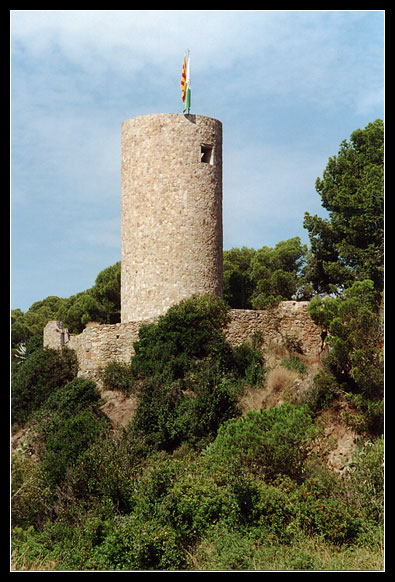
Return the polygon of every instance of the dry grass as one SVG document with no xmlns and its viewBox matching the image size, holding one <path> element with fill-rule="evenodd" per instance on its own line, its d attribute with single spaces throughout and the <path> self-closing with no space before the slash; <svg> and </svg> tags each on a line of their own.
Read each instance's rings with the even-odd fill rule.
<svg viewBox="0 0 395 582">
<path fill-rule="evenodd" d="M 47 559 L 43 557 L 37 557 L 32 561 L 29 560 L 26 554 L 21 554 L 17 549 L 12 552 L 11 561 L 11 571 L 52 571 L 55 569 L 56 563 L 55 561 Z"/>
<path fill-rule="evenodd" d="M 269 393 L 275 393 L 275 394 L 287 392 L 291 388 L 294 383 L 299 377 L 298 372 L 281 367 L 277 367 L 269 371 L 268 376 L 267 374 L 266 388 Z"/>
<path fill-rule="evenodd" d="M 263 406 L 264 394 L 264 389 L 261 387 L 247 387 L 240 401 L 240 406 L 243 414 L 250 410 L 257 411 Z"/>
<path fill-rule="evenodd" d="M 258 410 L 263 407 L 265 408 L 278 405 L 285 401 L 292 402 L 293 389 L 300 375 L 295 371 L 286 369 L 279 366 L 267 372 L 265 384 L 259 387 L 248 387 L 245 392 L 240 402 L 243 413 L 249 410 Z"/>
<path fill-rule="evenodd" d="M 283 344 L 272 342 L 265 349 L 263 353 L 265 362 L 266 375 L 264 385 L 256 387 L 248 387 L 245 391 L 240 403 L 243 414 L 249 410 L 258 410 L 263 407 L 267 408 L 278 405 L 284 402 L 289 402 L 295 404 L 299 404 L 304 401 L 304 397 L 311 387 L 314 375 L 321 366 L 321 362 L 319 357 L 312 358 L 310 355 L 298 355 L 298 359 L 304 364 L 305 370 L 303 374 L 297 370 L 285 368 L 281 363 L 290 358 L 290 354 Z"/>
</svg>

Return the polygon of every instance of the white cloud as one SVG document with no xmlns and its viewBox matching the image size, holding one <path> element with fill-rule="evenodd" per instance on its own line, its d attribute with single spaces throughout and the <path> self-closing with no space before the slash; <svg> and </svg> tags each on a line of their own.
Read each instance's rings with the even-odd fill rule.
<svg viewBox="0 0 395 582">
<path fill-rule="evenodd" d="M 355 42 L 356 27 L 363 18 L 369 20 L 369 13 L 344 11 L 314 11 L 218 10 L 210 11 L 188 10 L 79 10 L 46 10 L 42 11 L 12 11 L 12 38 L 17 47 L 23 44 L 36 59 L 47 59 L 60 52 L 66 60 L 89 75 L 90 79 L 110 71 L 130 80 L 136 75 L 143 75 L 151 79 L 174 77 L 177 84 L 184 47 L 192 48 L 192 74 L 196 76 L 196 82 L 206 84 L 207 80 L 227 73 L 226 88 L 228 92 L 241 98 L 246 95 L 290 96 L 325 105 L 338 105 L 351 100 L 369 105 L 370 101 L 364 94 L 379 90 L 382 82 L 374 64 L 366 62 L 369 52 L 363 52 L 360 42 Z"/>
</svg>

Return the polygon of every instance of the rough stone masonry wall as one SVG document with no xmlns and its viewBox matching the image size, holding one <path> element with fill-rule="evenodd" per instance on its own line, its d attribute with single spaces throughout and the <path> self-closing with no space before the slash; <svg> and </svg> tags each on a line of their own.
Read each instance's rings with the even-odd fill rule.
<svg viewBox="0 0 395 582">
<path fill-rule="evenodd" d="M 231 310 L 231 321 L 224 331 L 231 345 L 236 346 L 248 341 L 256 332 L 260 332 L 263 339 L 263 349 L 277 345 L 284 345 L 284 341 L 287 337 L 299 340 L 303 353 L 307 359 L 313 359 L 318 357 L 321 351 L 321 329 L 312 321 L 307 312 L 307 302 L 283 301 L 276 309 L 262 311 L 248 310 Z M 100 368 L 113 361 L 129 362 L 134 352 L 133 343 L 138 340 L 138 332 L 142 323 L 149 323 L 149 321 L 134 322 L 103 325 L 93 323 L 88 325 L 80 335 L 66 335 L 66 345 L 75 350 L 78 360 L 80 375 L 96 377 Z M 61 346 L 61 334 L 57 322 L 50 321 L 44 331 L 44 346 L 56 348 Z"/>
<path fill-rule="evenodd" d="M 264 349 L 278 345 L 284 346 L 287 339 L 298 341 L 304 356 L 308 359 L 315 359 L 321 352 L 322 345 L 321 328 L 314 323 L 307 312 L 308 301 L 283 301 L 276 308 L 267 310 L 232 310 L 230 323 L 225 331 L 228 340 L 233 346 L 240 345 L 245 342 L 255 334 L 260 333 L 262 337 L 262 345 Z"/>
<path fill-rule="evenodd" d="M 174 114 L 151 114 L 127 120 L 122 125 L 122 164 L 121 168 L 122 188 L 122 230 L 121 323 L 149 319 L 164 314 L 170 306 L 195 294 L 213 293 L 222 296 L 222 125 L 220 121 L 205 116 Z"/>
<path fill-rule="evenodd" d="M 68 347 L 75 350 L 77 356 L 79 367 L 79 373 L 86 375 L 97 375 L 98 371 L 107 364 L 114 361 L 128 363 L 134 351 L 133 345 L 138 339 L 138 335 L 139 329 L 143 323 L 149 323 L 148 322 L 130 322 L 126 324 L 119 323 L 102 325 L 93 323 L 88 325 L 79 336 L 70 336 L 70 341 Z"/>
</svg>

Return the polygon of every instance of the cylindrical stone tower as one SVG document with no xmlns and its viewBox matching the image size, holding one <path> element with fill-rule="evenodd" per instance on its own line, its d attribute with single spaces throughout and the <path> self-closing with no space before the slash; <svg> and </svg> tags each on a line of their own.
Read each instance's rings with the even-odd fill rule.
<svg viewBox="0 0 395 582">
<path fill-rule="evenodd" d="M 195 294 L 213 293 L 222 296 L 223 286 L 222 253 L 222 125 L 220 121 L 205 116 L 176 114 L 152 114 L 128 120 L 122 124 L 122 259 L 121 286 L 121 323 L 153 318 L 165 313 L 170 306 Z"/>
</svg>

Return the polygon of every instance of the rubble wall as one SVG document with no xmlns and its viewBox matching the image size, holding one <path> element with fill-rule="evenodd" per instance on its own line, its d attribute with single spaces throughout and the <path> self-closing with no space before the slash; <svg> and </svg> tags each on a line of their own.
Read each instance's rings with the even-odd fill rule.
<svg viewBox="0 0 395 582">
<path fill-rule="evenodd" d="M 259 338 L 263 349 L 285 344 L 290 341 L 298 343 L 305 357 L 313 359 L 318 357 L 321 351 L 322 344 L 321 337 L 321 328 L 315 325 L 307 313 L 308 302 L 284 301 L 275 308 L 268 310 L 230 310 L 230 322 L 224 330 L 227 338 L 231 345 L 236 346 L 246 342 L 255 336 Z M 113 361 L 128 363 L 134 352 L 133 344 L 138 340 L 138 333 L 141 325 L 157 321 L 153 319 L 148 321 L 121 323 L 107 325 L 90 323 L 80 335 L 68 335 L 66 329 L 66 337 L 64 345 L 76 351 L 80 374 L 95 376 L 100 368 Z M 50 321 L 44 331 L 44 346 L 54 348 L 61 348 L 62 334 L 57 322 Z"/>
</svg>

